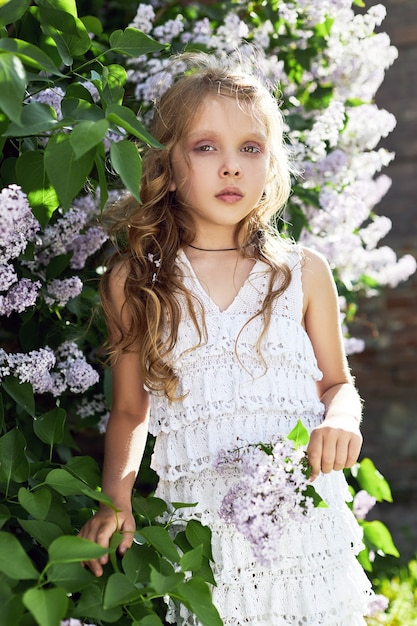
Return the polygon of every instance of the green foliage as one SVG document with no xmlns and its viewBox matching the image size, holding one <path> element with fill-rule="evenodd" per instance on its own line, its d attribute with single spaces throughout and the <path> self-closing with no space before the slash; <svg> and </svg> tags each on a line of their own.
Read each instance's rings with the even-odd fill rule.
<svg viewBox="0 0 417 626">
<path fill-rule="evenodd" d="M 125 95 L 126 71 L 117 61 L 123 57 L 164 51 L 167 47 L 135 29 L 117 30 L 108 37 L 97 28 L 98 36 L 91 40 L 86 26 L 97 25 L 93 18 L 79 19 L 75 3 L 50 4 L 39 0 L 34 7 L 16 6 L 14 11 L 5 4 L 0 17 L 4 25 L 14 23 L 8 30 L 13 36 L 0 38 L 0 89 L 1 132 L 4 144 L 4 155 L 0 173 L 2 186 L 17 182 L 29 196 L 32 207 L 44 225 L 58 206 L 68 209 L 89 178 L 91 186 L 100 188 L 102 198 L 107 198 L 107 179 L 99 174 L 107 168 L 113 168 L 120 176 L 124 184 L 134 195 L 138 196 L 138 177 L 140 173 L 140 150 L 134 143 L 123 142 L 121 146 L 115 147 L 118 138 L 132 136 L 147 144 L 155 145 L 152 138 L 130 109 L 122 104 Z M 57 119 L 56 111 L 47 104 L 36 101 L 36 96 L 45 89 L 52 90 L 62 88 L 65 94 L 61 105 L 62 119 Z M 113 139 L 109 139 L 113 149 L 107 155 L 103 146 L 103 140 L 111 131 Z M 87 80 L 98 90 L 95 100 L 85 87 Z"/>
<path fill-rule="evenodd" d="M 389 606 L 386 612 L 377 614 L 367 619 L 368 626 L 378 626 L 382 625 L 389 626 L 417 626 L 417 562 L 415 559 L 410 561 L 406 567 L 402 568 L 396 573 L 388 577 L 382 576 L 376 577 L 373 581 L 376 592 L 385 596 L 389 601 Z"/>
</svg>

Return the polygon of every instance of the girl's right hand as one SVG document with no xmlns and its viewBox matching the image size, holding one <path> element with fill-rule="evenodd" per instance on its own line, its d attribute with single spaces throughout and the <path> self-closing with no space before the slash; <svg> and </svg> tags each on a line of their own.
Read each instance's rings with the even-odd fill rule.
<svg viewBox="0 0 417 626">
<path fill-rule="evenodd" d="M 83 538 L 94 542 L 108 549 L 112 535 L 117 531 L 123 533 L 123 538 L 118 548 L 119 555 L 123 555 L 131 547 L 136 529 L 135 520 L 130 509 L 123 509 L 116 514 L 110 507 L 103 506 L 98 511 L 82 528 L 78 535 Z M 108 553 L 99 559 L 86 562 L 82 564 L 88 567 L 97 578 L 103 574 L 103 567 L 108 561 Z"/>
</svg>

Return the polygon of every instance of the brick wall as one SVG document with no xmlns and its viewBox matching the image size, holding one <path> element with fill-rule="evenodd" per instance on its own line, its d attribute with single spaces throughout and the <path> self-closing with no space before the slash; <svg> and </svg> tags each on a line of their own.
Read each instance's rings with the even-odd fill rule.
<svg viewBox="0 0 417 626">
<path fill-rule="evenodd" d="M 381 471 L 390 481 L 398 506 L 409 505 L 411 501 L 417 502 L 417 355 L 417 275 L 395 289 L 386 289 L 380 296 L 361 302 L 358 321 L 352 329 L 352 334 L 365 338 L 367 347 L 363 354 L 351 356 L 350 362 L 365 404 L 364 431 L 365 440 L 363 453 L 373 459 Z M 388 72 L 376 98 L 378 105 L 392 112 L 397 117 L 397 129 L 381 144 L 396 153 L 396 159 L 385 171 L 392 179 L 392 188 L 377 208 L 378 213 L 389 217 L 393 223 L 392 231 L 383 242 L 391 246 L 398 254 L 410 253 L 417 257 L 417 0 L 384 0 L 388 15 L 381 28 L 389 34 L 393 44 L 399 49 L 399 58 Z"/>
</svg>

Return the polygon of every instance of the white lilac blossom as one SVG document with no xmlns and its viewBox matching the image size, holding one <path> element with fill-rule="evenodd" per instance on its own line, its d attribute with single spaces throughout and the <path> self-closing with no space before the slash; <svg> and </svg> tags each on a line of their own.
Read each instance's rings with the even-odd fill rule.
<svg viewBox="0 0 417 626">
<path fill-rule="evenodd" d="M 136 28 L 147 34 L 151 32 L 153 26 L 153 22 L 155 18 L 155 12 L 152 6 L 145 4 L 140 3 L 133 21 L 130 25 L 131 27 Z"/>
<path fill-rule="evenodd" d="M 35 393 L 43 393 L 51 391 L 52 380 L 50 373 L 51 369 L 55 366 L 56 360 L 53 350 L 48 347 L 31 351 L 28 353 L 14 353 L 8 354 L 3 350 L 0 349 L 0 377 L 11 375 L 16 377 L 21 383 L 28 382 L 32 385 Z"/>
<path fill-rule="evenodd" d="M 62 307 L 72 298 L 76 297 L 81 293 L 83 286 L 81 279 L 77 276 L 65 279 L 54 279 L 47 283 L 46 288 L 47 293 L 44 297 L 45 302 L 50 306 L 56 304 Z"/>
<path fill-rule="evenodd" d="M 40 227 L 40 225 L 31 212 L 27 198 L 19 186 L 13 184 L 0 190 L 0 263 L 3 264 L 10 260 L 18 257 L 26 248 L 28 242 L 33 241 Z"/>
<path fill-rule="evenodd" d="M 92 399 L 84 398 L 83 397 L 76 410 L 78 416 L 83 419 L 99 415 L 100 417 L 97 428 L 101 434 L 105 434 L 110 413 L 107 408 L 103 394 L 95 394 Z"/>
<path fill-rule="evenodd" d="M 284 528 L 290 524 L 301 524 L 311 519 L 314 511 L 313 499 L 305 494 L 309 483 L 303 462 L 305 451 L 302 447 L 296 448 L 293 442 L 283 438 L 267 446 L 268 453 L 264 445 L 251 445 L 234 450 L 221 453 L 216 463 L 219 470 L 227 470 L 240 463 L 239 479 L 230 489 L 222 501 L 219 513 L 221 518 L 228 523 L 233 525 L 250 541 L 255 557 L 263 564 L 272 565 L 277 544 Z"/>
<path fill-rule="evenodd" d="M 174 20 L 169 20 L 162 25 L 154 28 L 153 35 L 162 43 L 171 43 L 179 34 L 183 32 L 184 28 L 184 22 L 182 16 L 178 15 Z"/>
<path fill-rule="evenodd" d="M 365 519 L 369 512 L 376 504 L 376 499 L 372 496 L 365 490 L 359 490 L 355 495 L 353 501 L 353 512 L 355 516 L 359 521 Z"/>
<path fill-rule="evenodd" d="M 81 209 L 73 207 L 61 217 L 53 224 L 47 226 L 43 233 L 36 258 L 40 264 L 46 266 L 51 259 L 59 255 L 66 254 L 69 250 L 75 237 L 79 235 L 80 231 L 85 227 L 88 217 L 87 213 Z"/>
<path fill-rule="evenodd" d="M 14 312 L 20 313 L 33 306 L 36 302 L 41 285 L 40 281 L 32 281 L 26 278 L 23 278 L 12 285 L 5 295 L 0 294 L 0 315 L 10 316 Z"/>
</svg>

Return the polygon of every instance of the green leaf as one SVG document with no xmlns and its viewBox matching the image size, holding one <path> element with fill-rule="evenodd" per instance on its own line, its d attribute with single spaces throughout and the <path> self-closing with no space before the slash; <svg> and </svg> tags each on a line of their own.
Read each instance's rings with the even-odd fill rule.
<svg viewBox="0 0 417 626">
<path fill-rule="evenodd" d="M 37 4 L 40 6 L 54 8 L 67 13 L 74 17 L 78 17 L 76 2 L 76 0 L 37 0 Z"/>
<path fill-rule="evenodd" d="M 73 456 L 66 464 L 66 470 L 80 479 L 94 489 L 101 484 L 101 474 L 97 463 L 91 456 Z"/>
<path fill-rule="evenodd" d="M 222 626 L 223 623 L 217 610 L 213 604 L 209 587 L 205 581 L 197 577 L 194 577 L 185 583 L 178 584 L 176 589 L 185 600 L 201 624 L 203 626 Z"/>
<path fill-rule="evenodd" d="M 68 209 L 72 201 L 84 186 L 86 182 L 94 161 L 94 151 L 90 151 L 79 158 L 77 158 L 72 148 L 69 136 L 62 134 L 52 136 L 49 140 L 46 148 L 44 157 L 45 167 L 48 177 L 56 191 L 64 208 Z"/>
<path fill-rule="evenodd" d="M 180 559 L 177 548 L 175 545 L 168 532 L 165 528 L 157 526 L 148 526 L 140 530 L 140 535 L 161 554 L 173 562 L 178 562 Z"/>
<path fill-rule="evenodd" d="M 19 430 L 13 429 L 0 438 L 0 471 L 8 485 L 13 481 L 19 483 L 25 482 L 28 478 L 30 473 L 28 460 L 26 454 L 26 442 L 24 437 Z"/>
<path fill-rule="evenodd" d="M 149 580 L 150 570 L 150 565 L 153 565 L 156 569 L 159 565 L 159 557 L 156 551 L 148 545 L 138 545 L 137 543 L 133 543 L 132 547 L 127 551 L 122 560 L 122 564 L 123 570 L 133 584 L 142 583 L 146 584 Z"/>
<path fill-rule="evenodd" d="M 0 503 L 0 527 L 1 529 L 4 525 L 10 518 L 11 517 L 9 509 L 5 505 Z"/>
<path fill-rule="evenodd" d="M 151 615 L 148 615 L 137 621 L 132 622 L 132 626 L 163 626 L 163 624 L 159 617 L 155 614 Z"/>
<path fill-rule="evenodd" d="M 49 56 L 38 47 L 26 41 L 10 38 L 0 38 L 0 49 L 13 53 L 19 57 L 23 62 L 40 70 L 44 70 L 45 72 L 61 76 L 64 76 L 57 68 Z"/>
<path fill-rule="evenodd" d="M 79 18 L 64 11 L 53 8 L 47 8 L 44 6 L 39 6 L 39 13 L 42 29 L 46 36 L 51 37 L 55 42 L 64 65 L 71 66 L 75 57 L 81 56 L 90 49 L 91 43 L 88 33 L 83 23 Z"/>
<path fill-rule="evenodd" d="M 378 501 L 384 501 L 392 502 L 393 498 L 389 484 L 379 471 L 376 468 L 373 462 L 368 458 L 364 458 L 359 464 L 355 476 L 361 488 L 365 490 Z"/>
<path fill-rule="evenodd" d="M 208 559 L 212 560 L 211 539 L 212 535 L 211 530 L 208 526 L 205 526 L 196 520 L 190 520 L 187 525 L 185 530 L 185 534 L 188 541 L 193 548 L 197 548 L 200 544 L 203 546 L 203 555 Z"/>
<path fill-rule="evenodd" d="M 299 419 L 296 425 L 286 437 L 288 440 L 293 441 L 296 448 L 307 445 L 309 440 L 309 434 L 307 430 Z"/>
<path fill-rule="evenodd" d="M 56 114 L 53 108 L 45 104 L 33 101 L 28 104 L 24 105 L 21 114 L 21 119 L 19 124 L 11 123 L 3 134 L 6 137 L 27 137 L 33 135 L 39 135 L 61 126 L 56 118 Z"/>
<path fill-rule="evenodd" d="M 85 589 L 81 592 L 81 596 L 73 613 L 73 617 L 79 617 L 82 619 L 87 616 L 95 621 L 103 620 L 107 623 L 115 623 L 122 617 L 122 610 L 119 606 L 106 610 L 103 606 L 103 599 L 101 591 L 97 584 L 95 583 Z"/>
<path fill-rule="evenodd" d="M 61 111 L 64 117 L 64 120 L 68 118 L 69 123 L 84 121 L 91 121 L 95 122 L 104 119 L 104 112 L 100 107 L 93 103 L 92 103 L 85 99 L 65 96 L 61 103 Z"/>
<path fill-rule="evenodd" d="M 59 537 L 63 535 L 63 531 L 57 524 L 43 520 L 32 519 L 26 520 L 22 519 L 18 519 L 18 521 L 23 530 L 42 546 L 46 549 L 48 549 L 51 543 Z"/>
<path fill-rule="evenodd" d="M 106 175 L 103 158 L 97 153 L 96 153 L 94 161 L 98 177 L 98 182 L 100 190 L 100 210 L 102 211 L 106 205 L 109 196 L 108 191 Z"/>
<path fill-rule="evenodd" d="M 133 506 L 134 510 L 137 514 L 142 516 L 146 518 L 149 522 L 159 516 L 166 512 L 168 507 L 165 501 L 159 498 L 150 496 L 147 499 L 139 495 L 135 495 L 133 499 Z"/>
<path fill-rule="evenodd" d="M 15 536 L 7 532 L 0 531 L 0 571 L 5 573 L 8 577 L 18 580 L 24 580 L 37 579 L 39 575 L 32 562 Z"/>
<path fill-rule="evenodd" d="M 34 432 L 41 441 L 51 446 L 58 443 L 62 443 L 64 436 L 64 429 L 66 417 L 66 411 L 56 406 L 54 409 L 34 420 L 33 425 Z"/>
<path fill-rule="evenodd" d="M 27 195 L 29 203 L 35 216 L 43 228 L 47 225 L 52 215 L 59 205 L 59 199 L 54 188 L 49 181 L 44 165 L 44 157 L 42 152 L 37 150 L 22 153 L 17 160 L 16 165 L 16 171 L 17 181 Z"/>
<path fill-rule="evenodd" d="M 198 571 L 202 567 L 203 557 L 203 546 L 201 545 L 196 548 L 187 552 L 182 556 L 180 560 L 180 564 L 182 571 Z"/>
<path fill-rule="evenodd" d="M 22 486 L 18 492 L 18 500 L 22 507 L 34 518 L 40 520 L 44 520 L 49 512 L 52 498 L 51 493 L 48 489 L 42 488 L 36 491 L 32 492 Z"/>
<path fill-rule="evenodd" d="M 52 258 L 48 265 L 46 269 L 46 278 L 49 280 L 53 279 L 59 276 L 68 266 L 72 256 L 72 252 L 71 253 L 58 255 Z"/>
<path fill-rule="evenodd" d="M 16 124 L 21 125 L 22 102 L 25 94 L 26 84 L 26 74 L 22 62 L 18 57 L 11 53 L 7 52 L 0 54 L 0 82 L 1 86 L 0 93 L 0 109 Z"/>
<path fill-rule="evenodd" d="M 77 478 L 72 475 L 66 470 L 58 468 L 50 471 L 45 478 L 45 483 L 52 487 L 59 493 L 64 496 L 81 495 L 85 495 L 107 505 L 114 509 L 111 499 L 107 496 L 100 492 L 96 491 Z"/>
<path fill-rule="evenodd" d="M 375 550 L 392 556 L 399 557 L 400 555 L 396 547 L 393 542 L 391 534 L 385 525 L 381 522 L 377 520 L 367 522 L 366 520 L 361 523 L 366 541 L 370 543 Z"/>
<path fill-rule="evenodd" d="M 0 392 L 0 432 L 3 430 L 4 426 L 4 413 L 3 398 Z"/>
<path fill-rule="evenodd" d="M 53 565 L 48 569 L 47 574 L 48 582 L 53 583 L 58 587 L 64 588 L 67 593 L 75 593 L 85 588 L 94 581 L 94 575 L 86 568 L 81 567 L 79 563 L 58 563 Z"/>
<path fill-rule="evenodd" d="M 109 549 L 102 547 L 92 541 L 76 536 L 63 535 L 52 542 L 48 550 L 49 556 L 49 560 L 48 565 L 52 565 L 52 563 L 69 563 L 80 562 L 98 559 L 109 553 Z"/>
<path fill-rule="evenodd" d="M 145 142 L 147 144 L 154 147 L 164 149 L 165 147 L 152 137 L 152 136 L 139 121 L 133 111 L 127 107 L 116 104 L 110 104 L 106 110 L 106 118 L 118 126 L 123 128 L 130 134 Z"/>
<path fill-rule="evenodd" d="M 163 596 L 167 594 L 173 590 L 176 585 L 184 580 L 184 574 L 179 572 L 168 575 L 164 575 L 152 566 L 151 565 L 150 580 L 151 585 L 155 591 L 158 595 Z"/>
<path fill-rule="evenodd" d="M 114 31 L 110 36 L 110 45 L 112 49 L 128 56 L 137 57 L 146 54 L 163 50 L 168 48 L 168 44 L 162 44 L 134 28 L 126 28 L 125 31 L 119 30 Z"/>
<path fill-rule="evenodd" d="M 32 386 L 28 382 L 22 383 L 19 380 L 13 377 L 8 377 L 2 380 L 3 387 L 10 397 L 31 416 L 34 417 L 35 413 L 35 403 Z"/>
<path fill-rule="evenodd" d="M 123 183 L 137 201 L 140 202 L 140 196 L 139 192 L 141 176 L 142 164 L 141 158 L 137 146 L 133 143 L 124 139 L 123 141 L 111 144 L 110 154 L 112 166 L 119 175 Z"/>
<path fill-rule="evenodd" d="M 22 17 L 25 12 L 31 3 L 31 0 L 11 0 L 8 2 L 3 2 L 0 8 L 0 27 L 3 27 L 13 23 Z"/>
<path fill-rule="evenodd" d="M 31 588 L 25 592 L 22 599 L 23 603 L 33 616 L 40 626 L 57 626 L 65 616 L 68 605 L 68 599 L 64 590 L 57 588 L 47 589 Z"/>
<path fill-rule="evenodd" d="M 76 158 L 83 156 L 87 152 L 103 140 L 107 133 L 109 126 L 107 120 L 103 119 L 99 121 L 85 121 L 78 124 L 70 134 L 70 142 L 75 154 Z"/>
<path fill-rule="evenodd" d="M 312 484 L 309 484 L 303 492 L 303 496 L 308 497 L 309 497 L 313 500 L 313 504 L 315 508 L 328 508 L 327 504 L 321 497 L 318 493 L 315 488 Z"/>
<path fill-rule="evenodd" d="M 104 591 L 103 606 L 104 609 L 109 609 L 127 604 L 139 598 L 139 593 L 137 589 L 127 576 L 121 573 L 115 573 L 110 576 L 108 580 Z"/>
</svg>

